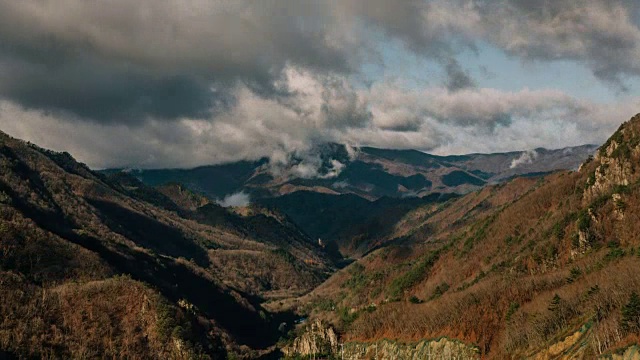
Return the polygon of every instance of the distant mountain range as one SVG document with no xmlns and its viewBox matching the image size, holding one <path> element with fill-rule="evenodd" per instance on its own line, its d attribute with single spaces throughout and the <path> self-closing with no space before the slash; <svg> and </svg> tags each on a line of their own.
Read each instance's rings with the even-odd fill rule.
<svg viewBox="0 0 640 360">
<path fill-rule="evenodd" d="M 531 176 L 545 174 L 556 170 L 575 169 L 597 149 L 597 145 L 586 145 L 553 150 L 540 148 L 533 150 L 502 153 L 437 156 L 414 150 L 393 150 L 364 147 L 355 150 L 339 144 L 326 144 L 313 150 L 316 158 L 312 175 L 299 172 L 300 166 L 306 166 L 303 159 L 294 158 L 288 166 L 274 169 L 265 158 L 254 162 L 248 161 L 186 169 L 131 170 L 131 174 L 150 186 L 179 183 L 212 199 L 221 199 L 232 194 L 242 192 L 250 195 L 252 199 L 276 197 L 302 190 L 328 194 L 354 194 L 369 200 L 374 200 L 384 197 L 404 198 L 409 197 L 420 197 L 433 193 L 466 193 L 480 188 L 486 184 L 498 183 L 517 176 Z"/>
</svg>

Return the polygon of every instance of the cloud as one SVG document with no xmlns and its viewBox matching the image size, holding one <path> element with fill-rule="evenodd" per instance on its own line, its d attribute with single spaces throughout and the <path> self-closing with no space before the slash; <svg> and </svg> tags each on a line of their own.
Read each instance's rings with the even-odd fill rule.
<svg viewBox="0 0 640 360">
<path fill-rule="evenodd" d="M 628 75 L 636 76 L 640 75 L 640 19 L 638 15 L 640 4 L 631 0 L 589 0 L 583 1 L 561 0 L 551 2 L 543 0 L 522 1 L 512 0 L 501 0 L 497 1 L 474 1 L 474 12 L 484 21 L 478 22 L 470 20 L 481 38 L 487 40 L 508 53 L 528 61 L 546 61 L 565 60 L 576 61 L 590 68 L 595 76 L 623 90 L 625 89 L 624 77 Z"/>
<path fill-rule="evenodd" d="M 510 170 L 524 164 L 530 164 L 534 162 L 537 158 L 538 157 L 538 153 L 534 150 L 527 150 L 529 151 L 522 152 L 522 154 L 518 157 L 513 159 L 510 166 Z"/>
<path fill-rule="evenodd" d="M 572 145 L 601 142 L 640 106 L 639 98 L 619 96 L 617 101 L 606 103 L 583 100 L 553 88 L 509 91 L 483 87 L 459 61 L 461 51 L 478 51 L 487 45 L 527 62 L 570 61 L 591 70 L 598 78 L 620 90 L 626 88 L 625 78 L 640 76 L 640 4 L 630 0 L 545 1 L 497 0 L 399 0 L 392 3 L 384 0 L 270 1 L 229 0 L 153 1 L 0 0 L 0 129 L 50 148 L 68 151 L 93 167 L 186 167 L 268 157 L 272 172 L 294 171 L 309 177 L 336 177 L 346 159 L 326 159 L 317 146 L 330 142 L 393 148 L 412 148 L 439 153 L 486 152 Z M 394 44 L 443 71 L 443 83 L 408 84 L 399 79 L 372 77 L 367 65 L 378 65 L 384 74 L 384 53 Z M 356 156 L 348 147 L 349 158 Z"/>
<path fill-rule="evenodd" d="M 364 13 L 378 24 L 388 36 L 402 41 L 410 50 L 440 61 L 443 65 L 448 76 L 447 82 L 456 87 L 456 78 L 466 81 L 462 73 L 449 60 L 463 49 L 477 50 L 477 43 L 489 43 L 508 54 L 526 61 L 554 61 L 563 60 L 574 61 L 588 67 L 596 77 L 620 90 L 626 90 L 625 76 L 640 76 L 640 3 L 633 0 L 558 0 L 554 1 L 540 0 L 523 1 L 519 0 L 433 0 L 429 1 L 401 1 L 397 9 L 381 7 Z M 382 15 L 383 10 L 389 13 Z"/>
<path fill-rule="evenodd" d="M 305 161 L 293 164 L 287 167 L 286 171 L 290 175 L 297 178 L 310 179 L 314 178 L 325 179 L 329 179 L 337 177 L 345 167 L 346 165 L 337 160 L 330 160 L 331 164 L 329 168 L 323 171 L 322 165 L 316 160 L 318 158 L 310 158 L 312 161 Z"/>
<path fill-rule="evenodd" d="M 591 69 L 595 76 L 621 89 L 625 89 L 624 76 L 640 76 L 640 53 L 639 4 L 630 0 L 545 1 L 495 0 L 401 0 L 390 3 L 384 0 L 332 0 L 320 2 L 281 1 L 256 3 L 248 0 L 136 1 L 25 0 L 0 2 L 0 96 L 28 108 L 59 112 L 98 122 L 140 123 L 150 119 L 205 118 L 236 105 L 233 90 L 240 82 L 260 96 L 285 98 L 293 90 L 285 86 L 274 86 L 287 76 L 286 69 L 295 68 L 316 73 L 359 74 L 364 64 L 380 61 L 381 41 L 400 41 L 411 53 L 440 62 L 446 75 L 445 87 L 452 91 L 473 87 L 476 83 L 455 59 L 462 49 L 477 51 L 477 43 L 488 43 L 526 61 L 574 60 Z M 325 116 L 335 122 L 362 121 L 351 116 L 359 105 L 348 93 L 330 106 Z"/>
<path fill-rule="evenodd" d="M 507 151 L 542 147 L 557 148 L 587 143 L 600 144 L 622 123 L 640 110 L 640 97 L 631 97 L 604 104 L 578 99 L 557 90 L 524 90 L 513 92 L 482 88 L 461 90 L 453 93 L 444 88 L 404 89 L 393 83 L 381 83 L 369 89 L 351 90 L 370 112 L 366 121 L 347 126 L 336 124 L 326 117 L 322 97 L 324 83 L 307 74 L 311 90 L 298 92 L 284 104 L 279 100 L 260 97 L 242 85 L 234 90 L 237 106 L 210 118 L 171 121 L 151 120 L 134 127 L 123 124 L 106 124 L 74 121 L 46 111 L 28 109 L 7 101 L 0 101 L 0 128 L 12 135 L 55 150 L 68 151 L 94 168 L 121 167 L 147 168 L 170 167 L 190 167 L 244 160 L 269 159 L 270 170 L 285 176 L 287 171 L 293 171 L 303 177 L 336 177 L 346 161 L 353 160 L 357 153 L 351 145 L 345 149 L 344 159 L 330 158 L 320 145 L 328 143 L 338 143 L 386 148 L 415 149 L 441 154 Z M 396 114 L 412 114 L 413 127 L 409 129 L 388 126 Z"/>
<path fill-rule="evenodd" d="M 352 71 L 357 53 L 351 46 L 347 31 L 325 5 L 292 1 L 258 3 L 240 0 L 159 2 L 148 0 L 133 2 L 123 0 L 86 2 L 71 0 L 28 1 L 21 2 L 0 1 L 0 80 L 0 95 L 26 107 L 65 112 L 94 121 L 111 122 L 141 122 L 149 117 L 165 119 L 206 116 L 219 105 L 226 105 L 234 99 L 225 90 L 241 82 L 263 96 L 272 96 L 278 91 L 272 87 L 287 65 L 318 71 L 342 73 Z"/>
<path fill-rule="evenodd" d="M 345 144 L 345 149 L 347 153 L 349 160 L 352 161 L 356 160 L 360 152 L 360 151 L 359 147 L 351 145 L 352 144 Z"/>
<path fill-rule="evenodd" d="M 451 58 L 445 67 L 447 77 L 444 86 L 450 91 L 454 91 L 476 87 L 477 85 L 475 81 L 467 71 L 465 71 L 455 59 Z"/>
<path fill-rule="evenodd" d="M 365 130 L 349 131 L 345 136 L 348 142 L 389 148 L 417 149 L 439 154 L 508 151 L 541 147 L 558 148 L 588 143 L 600 144 L 622 123 L 640 110 L 640 97 L 628 97 L 612 103 L 599 103 L 576 98 L 558 90 L 533 90 L 525 89 L 513 92 L 487 88 L 468 89 L 451 92 L 444 88 L 408 89 L 393 83 L 379 83 L 366 94 L 373 113 L 372 126 Z M 389 119 L 397 122 L 401 119 L 409 119 L 413 125 L 408 130 L 398 126 L 390 127 Z M 411 118 L 404 118 L 396 114 L 411 114 Z"/>
<path fill-rule="evenodd" d="M 384 129 L 394 129 L 400 131 L 415 131 L 423 125 L 426 118 L 440 122 L 444 122 L 461 126 L 472 126 L 485 128 L 489 130 L 500 125 L 507 125 L 516 117 L 551 117 L 556 116 L 558 111 L 569 111 L 580 106 L 579 101 L 565 93 L 557 90 L 532 90 L 526 89 L 516 92 L 508 92 L 490 88 L 469 89 L 460 89 L 456 92 L 452 92 L 445 88 L 428 88 L 420 90 L 408 91 L 394 84 L 378 84 L 372 88 L 369 98 L 374 116 L 374 123 Z"/>
<path fill-rule="evenodd" d="M 239 207 L 248 206 L 250 203 L 250 195 L 245 193 L 243 191 L 228 195 L 221 200 L 216 201 L 217 204 L 223 207 Z"/>
<path fill-rule="evenodd" d="M 335 182 L 330 186 L 337 189 L 343 189 L 348 187 L 351 186 L 348 182 L 349 181 L 344 180 L 343 181 L 339 181 Z"/>
</svg>

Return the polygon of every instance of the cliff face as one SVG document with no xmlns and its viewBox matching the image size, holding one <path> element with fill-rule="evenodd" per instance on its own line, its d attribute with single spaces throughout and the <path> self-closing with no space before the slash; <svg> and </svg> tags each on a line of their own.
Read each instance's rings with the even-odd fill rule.
<svg viewBox="0 0 640 360">
<path fill-rule="evenodd" d="M 636 346 L 632 346 L 628 348 L 624 351 L 625 352 L 612 354 L 611 353 L 610 358 L 613 360 L 640 360 L 640 347 Z"/>
<path fill-rule="evenodd" d="M 340 344 L 333 328 L 319 320 L 315 320 L 306 329 L 303 334 L 294 339 L 291 345 L 282 349 L 286 357 L 332 355 L 346 360 L 367 359 L 449 359 L 468 360 L 480 358 L 478 348 L 463 343 L 459 341 L 443 338 L 432 340 L 423 340 L 416 343 L 401 343 L 385 339 L 374 343 L 367 343 L 351 342 Z"/>
<path fill-rule="evenodd" d="M 591 248 L 591 244 L 598 236 L 591 225 L 600 225 L 607 222 L 615 223 L 624 220 L 630 193 L 630 186 L 636 183 L 640 176 L 637 166 L 640 162 L 640 113 L 623 124 L 598 151 L 592 161 L 588 161 L 580 167 L 580 172 L 588 175 L 582 195 L 582 204 L 586 210 L 577 222 L 578 231 L 576 248 L 572 251 L 572 256 L 583 254 Z M 610 220 L 600 219 L 596 216 L 594 209 L 607 202 L 613 203 Z"/>
<path fill-rule="evenodd" d="M 623 124 L 605 144 L 600 149 L 594 157 L 595 170 L 590 176 L 587 182 L 583 195 L 583 201 L 585 205 L 590 203 L 599 197 L 612 192 L 616 193 L 616 187 L 627 186 L 637 178 L 636 166 L 640 157 L 640 114 Z M 587 168 L 591 170 L 592 166 Z"/>
<path fill-rule="evenodd" d="M 293 344 L 281 350 L 287 356 L 293 356 L 300 355 L 304 356 L 313 355 L 327 355 L 336 353 L 338 350 L 338 338 L 333 328 L 327 325 L 323 324 L 320 320 L 316 320 L 308 326 L 303 334 L 294 339 Z"/>
<path fill-rule="evenodd" d="M 425 340 L 415 343 L 404 344 L 388 340 L 384 340 L 374 343 L 348 343 L 344 344 L 344 352 L 337 354 L 348 360 L 365 359 L 426 359 L 449 359 L 468 360 L 480 358 L 478 349 L 460 342 L 444 338 L 436 340 Z"/>
</svg>

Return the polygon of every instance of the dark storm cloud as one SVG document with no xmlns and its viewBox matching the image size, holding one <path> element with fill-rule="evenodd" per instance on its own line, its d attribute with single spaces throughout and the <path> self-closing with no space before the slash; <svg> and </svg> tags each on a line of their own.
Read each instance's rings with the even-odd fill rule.
<svg viewBox="0 0 640 360">
<path fill-rule="evenodd" d="M 60 1 L 0 1 L 0 81 L 0 95 L 28 107 L 67 111 L 88 119 L 119 121 L 137 119 L 144 120 L 146 116 L 161 118 L 194 117 L 208 116 L 213 105 L 229 104 L 230 94 L 220 94 L 237 82 L 245 83 L 257 92 L 269 95 L 274 91 L 273 82 L 282 77 L 282 70 L 289 64 L 316 70 L 342 73 L 352 71 L 351 57 L 338 34 L 332 36 L 326 28 L 331 23 L 325 7 L 285 2 L 208 1 L 174 2 L 138 1 L 102 1 L 82 2 L 64 0 Z M 213 95 L 210 87 L 215 87 L 219 93 Z"/>
<path fill-rule="evenodd" d="M 145 73 L 137 69 L 83 58 L 51 66 L 23 62 L 11 64 L 5 67 L 6 73 L 0 76 L 0 93 L 27 107 L 53 111 L 67 111 L 85 119 L 104 121 L 116 120 L 129 123 L 144 120 L 148 115 L 159 119 L 174 118 L 182 116 L 193 117 L 203 117 L 210 116 L 213 105 L 220 109 L 231 105 L 234 101 L 228 94 L 211 92 L 211 84 L 201 79 L 185 75 L 161 76 Z"/>
<path fill-rule="evenodd" d="M 477 86 L 475 81 L 468 72 L 464 70 L 456 60 L 452 58 L 448 62 L 445 67 L 446 79 L 444 85 L 449 91 L 455 91 L 469 88 L 473 88 Z"/>
<path fill-rule="evenodd" d="M 233 104 L 233 95 L 227 91 L 240 81 L 262 96 L 282 96 L 274 86 L 287 66 L 296 66 L 316 72 L 346 74 L 358 71 L 368 55 L 375 53 L 377 33 L 401 42 L 412 52 L 439 62 L 447 75 L 446 86 L 453 91 L 474 86 L 474 81 L 454 58 L 461 49 L 475 49 L 476 41 L 488 41 L 512 55 L 527 60 L 572 60 L 584 63 L 599 78 L 624 90 L 624 75 L 640 75 L 640 31 L 638 27 L 638 5 L 632 0 L 547 1 L 543 0 L 452 0 L 402 0 L 391 2 L 384 0 L 331 0 L 316 2 L 282 1 L 184 1 L 162 2 L 147 0 L 133 2 L 124 0 L 79 2 L 74 0 L 13 1 L 0 0 L 0 96 L 31 108 L 61 110 L 89 119 L 117 121 L 210 116 L 213 109 Z"/>
<path fill-rule="evenodd" d="M 346 0 L 344 1 L 336 1 L 341 11 L 351 16 L 360 18 L 366 23 L 371 25 L 380 30 L 390 38 L 401 40 L 412 51 L 433 57 L 441 57 L 451 53 L 451 40 L 442 36 L 446 29 L 435 28 L 429 24 L 425 24 L 425 16 L 429 10 L 429 2 L 421 0 L 401 0 L 397 1 L 377 0 Z"/>
<path fill-rule="evenodd" d="M 505 91 L 480 87 L 469 71 L 469 63 L 459 63 L 460 52 L 478 52 L 490 46 L 525 62 L 569 61 L 589 69 L 600 80 L 624 91 L 626 78 L 640 76 L 640 4 L 632 0 L 335 0 L 313 1 L 285 0 L 180 0 L 167 1 L 91 0 L 0 0 L 0 128 L 44 146 L 73 152 L 93 166 L 183 167 L 269 156 L 273 163 L 286 165 L 293 153 L 302 155 L 320 142 L 349 142 L 385 147 L 459 152 L 521 149 L 603 139 L 617 125 L 611 122 L 631 116 L 639 101 L 631 98 L 604 105 L 578 99 L 561 91 L 550 89 Z M 362 70 L 369 64 L 383 65 L 386 50 L 396 50 L 400 43 L 405 52 L 436 66 L 443 81 L 425 88 L 403 87 Z M 313 177 L 315 160 L 309 157 L 298 170 Z"/>
</svg>

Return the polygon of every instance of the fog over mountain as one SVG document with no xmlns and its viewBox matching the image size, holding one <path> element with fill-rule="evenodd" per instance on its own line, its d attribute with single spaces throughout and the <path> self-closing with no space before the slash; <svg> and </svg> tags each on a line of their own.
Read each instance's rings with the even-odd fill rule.
<svg viewBox="0 0 640 360">
<path fill-rule="evenodd" d="M 333 195 L 344 194 L 354 194 L 369 200 L 376 200 L 382 197 L 402 198 L 421 197 L 435 193 L 463 194 L 480 188 L 486 185 L 504 182 L 518 176 L 538 176 L 559 170 L 574 170 L 590 156 L 594 154 L 598 146 L 588 145 L 551 150 L 542 148 L 504 153 L 458 155 L 454 156 L 437 156 L 414 150 L 394 150 L 369 147 L 356 148 L 333 143 L 317 145 L 301 156 L 290 158 L 287 164 L 273 164 L 268 157 L 252 162 L 243 161 L 219 165 L 211 165 L 188 169 L 109 169 L 107 173 L 124 171 L 151 186 L 160 186 L 173 183 L 178 183 L 204 195 L 224 206 L 243 206 L 256 199 L 275 197 L 299 191 L 314 192 Z"/>
<path fill-rule="evenodd" d="M 284 164 L 325 142 L 393 149 L 414 149 L 442 155 L 497 152 L 602 143 L 622 120 L 631 116 L 639 104 L 640 38 L 638 3 L 628 0 L 550 1 L 476 1 L 405 0 L 393 2 L 356 0 L 307 2 L 289 1 L 176 1 L 165 3 L 150 1 L 0 1 L 0 128 L 10 134 L 58 150 L 70 151 L 93 168 L 124 167 L 157 168 L 199 166 L 268 157 L 273 164 Z"/>
</svg>

